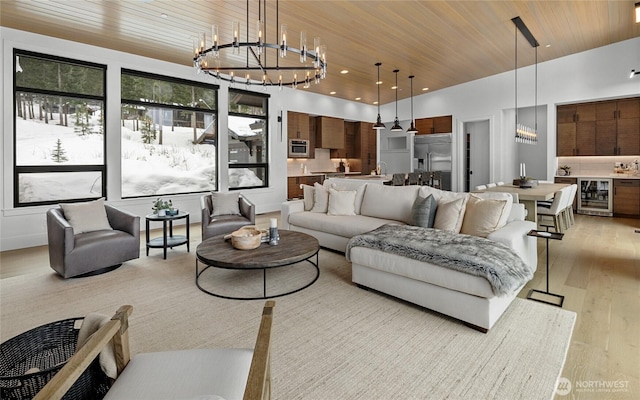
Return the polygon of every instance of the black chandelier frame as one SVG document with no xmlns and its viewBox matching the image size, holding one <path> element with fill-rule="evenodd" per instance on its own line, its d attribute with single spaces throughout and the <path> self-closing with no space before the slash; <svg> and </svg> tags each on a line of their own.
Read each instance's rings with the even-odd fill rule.
<svg viewBox="0 0 640 400">
<path fill-rule="evenodd" d="M 323 54 L 318 54 L 320 50 L 310 51 L 304 47 L 300 49 L 290 46 L 284 40 L 282 44 L 270 43 L 264 41 L 242 42 L 238 41 L 222 44 L 214 44 L 207 48 L 205 43 L 199 46 L 193 59 L 194 66 L 199 72 L 201 71 L 218 79 L 232 83 L 243 83 L 249 85 L 253 84 L 267 86 L 291 86 L 295 88 L 299 84 L 303 83 L 305 87 L 309 86 L 312 79 L 317 83 L 326 77 L 327 64 Z M 239 49 L 246 48 L 246 66 L 210 66 L 206 64 L 206 58 L 211 54 L 217 54 L 220 50 L 231 49 Z M 280 58 L 284 58 L 287 52 L 291 52 L 300 56 L 311 60 L 311 65 L 307 64 L 296 66 L 280 66 Z M 292 81 L 274 81 L 268 76 L 268 72 L 281 72 L 283 71 L 301 71 L 304 75 L 300 79 L 294 74 Z M 263 77 L 262 81 L 247 77 L 231 75 L 227 76 L 220 74 L 227 71 L 232 73 L 236 71 L 245 72 L 260 72 Z M 267 52 L 255 51 L 260 48 L 275 50 L 276 66 L 267 65 Z M 261 10 L 259 1 L 259 18 L 262 22 L 264 37 L 266 38 L 267 15 L 266 10 L 266 0 L 261 0 L 264 5 L 264 20 L 261 19 Z M 249 0 L 247 0 L 246 37 L 249 38 Z M 280 27 L 279 22 L 279 1 L 276 1 L 276 27 Z M 250 65 L 251 56 L 257 65 Z"/>
</svg>

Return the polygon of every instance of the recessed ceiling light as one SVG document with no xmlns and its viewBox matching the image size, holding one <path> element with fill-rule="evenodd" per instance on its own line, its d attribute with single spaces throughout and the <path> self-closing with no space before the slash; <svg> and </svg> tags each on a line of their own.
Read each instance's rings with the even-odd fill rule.
<svg viewBox="0 0 640 400">
<path fill-rule="evenodd" d="M 376 84 L 378 85 L 380 85 L 384 82 L 380 81 L 377 81 Z"/>
<path fill-rule="evenodd" d="M 547 44 L 545 47 L 547 48 L 551 47 L 551 44 Z"/>
<path fill-rule="evenodd" d="M 160 17 L 164 19 L 168 18 L 168 15 L 165 13 L 161 13 Z"/>
<path fill-rule="evenodd" d="M 376 105 L 378 104 L 378 101 L 374 101 L 373 104 Z"/>
<path fill-rule="evenodd" d="M 398 87 L 396 86 L 392 86 L 391 89 L 394 90 L 398 89 Z"/>
<path fill-rule="evenodd" d="M 335 95 L 337 93 L 335 91 L 331 91 L 330 93 L 331 95 Z"/>
<path fill-rule="evenodd" d="M 357 101 L 361 100 L 361 97 L 356 97 L 355 100 Z"/>
<path fill-rule="evenodd" d="M 348 74 L 349 72 L 349 71 L 345 69 L 346 70 L 341 70 L 340 73 L 343 74 Z"/>
<path fill-rule="evenodd" d="M 430 89 L 428 87 L 424 87 L 423 89 L 422 87 L 422 91 L 427 91 Z"/>
</svg>

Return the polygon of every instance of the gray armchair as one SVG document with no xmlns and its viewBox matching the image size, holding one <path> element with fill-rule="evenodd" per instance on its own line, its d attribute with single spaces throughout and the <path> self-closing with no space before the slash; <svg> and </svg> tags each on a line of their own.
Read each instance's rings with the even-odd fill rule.
<svg viewBox="0 0 640 400">
<path fill-rule="evenodd" d="M 212 216 L 214 209 L 213 202 L 211 193 L 201 196 L 202 224 L 201 222 L 202 234 L 202 240 L 218 235 L 230 233 L 244 226 L 255 224 L 255 205 L 242 195 L 238 198 L 240 215 L 222 215 Z"/>
<path fill-rule="evenodd" d="M 91 275 L 109 271 L 120 266 L 123 261 L 139 258 L 140 248 L 140 217 L 127 212 L 105 204 L 107 218 L 113 230 L 100 230 L 75 234 L 72 226 L 65 218 L 64 211 L 60 207 L 49 209 L 46 213 L 49 256 L 51 268 L 65 278 Z"/>
</svg>

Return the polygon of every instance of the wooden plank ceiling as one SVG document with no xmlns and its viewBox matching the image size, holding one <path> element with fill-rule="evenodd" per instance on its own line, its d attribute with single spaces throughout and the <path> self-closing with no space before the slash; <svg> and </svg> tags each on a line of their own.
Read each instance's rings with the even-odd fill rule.
<svg viewBox="0 0 640 400">
<path fill-rule="evenodd" d="M 376 62 L 381 62 L 381 104 L 391 102 L 395 99 L 393 70 L 398 68 L 399 100 L 410 96 L 408 75 L 414 75 L 414 95 L 422 93 L 422 88 L 436 90 L 511 70 L 515 67 L 515 28 L 510 19 L 519 15 L 541 45 L 538 49 L 538 58 L 541 62 L 640 36 L 640 25 L 634 22 L 634 1 L 605 0 L 593 1 L 317 1 L 281 0 L 276 13 L 276 0 L 249 2 L 250 35 L 254 35 L 259 5 L 267 20 L 267 41 L 277 42 L 276 15 L 280 24 L 287 24 L 290 46 L 299 47 L 299 31 L 306 30 L 310 48 L 316 35 L 327 46 L 328 78 L 306 90 L 326 95 L 335 90 L 334 96 L 373 104 L 376 99 Z M 247 17 L 247 2 L 242 0 L 223 1 L 185 0 L 2 0 L 0 25 L 187 65 L 192 65 L 193 39 L 203 32 L 210 32 L 212 24 L 218 24 L 222 43 L 231 40 L 231 21 L 239 21 L 244 41 Z M 533 64 L 535 52 L 520 35 L 517 50 L 519 67 Z M 288 58 L 297 59 L 298 55 L 290 54 Z M 275 64 L 272 57 L 267 63 Z"/>
</svg>

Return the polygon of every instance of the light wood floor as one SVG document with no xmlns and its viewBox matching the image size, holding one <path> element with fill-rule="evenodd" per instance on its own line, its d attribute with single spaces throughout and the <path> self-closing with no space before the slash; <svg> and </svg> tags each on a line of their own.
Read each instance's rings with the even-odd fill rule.
<svg viewBox="0 0 640 400">
<path fill-rule="evenodd" d="M 568 230 L 561 241 L 549 240 L 550 270 L 550 292 L 565 295 L 564 308 L 578 314 L 566 363 L 561 376 L 568 379 L 573 385 L 572 396 L 579 399 L 640 399 L 640 234 L 633 231 L 640 228 L 640 220 L 576 215 L 576 224 Z M 0 279 L 18 275 L 49 270 L 47 246 L 0 252 Z M 530 288 L 544 290 L 546 283 L 546 257 L 545 240 L 539 239 L 538 243 L 539 263 L 534 279 L 528 283 L 518 296 L 525 298 Z M 576 386 L 617 384 L 619 392 L 614 393 L 582 389 Z M 256 226 L 268 228 L 270 218 L 279 218 L 279 212 L 257 216 Z M 192 224 L 190 228 L 192 249 L 200 242 L 200 224 Z M 556 399 L 565 399 L 573 397 L 556 395 Z M 152 236 L 158 235 L 159 231 L 154 231 Z"/>
</svg>

